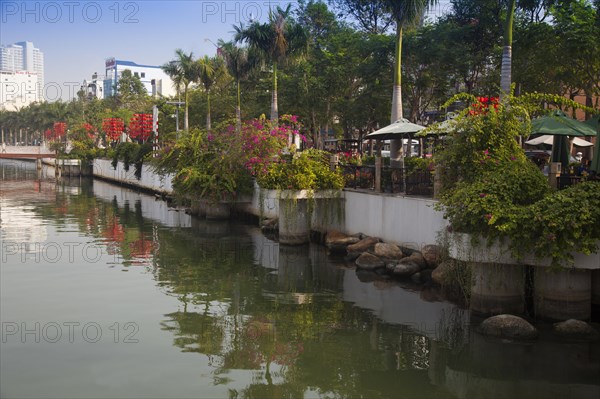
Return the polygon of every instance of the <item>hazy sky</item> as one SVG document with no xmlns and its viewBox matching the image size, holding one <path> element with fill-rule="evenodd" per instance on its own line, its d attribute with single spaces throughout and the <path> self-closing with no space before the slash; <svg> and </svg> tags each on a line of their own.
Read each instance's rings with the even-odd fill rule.
<svg viewBox="0 0 600 399">
<path fill-rule="evenodd" d="M 99 0 L 18 1 L 0 0 L 0 44 L 9 44 L 21 41 L 30 41 L 44 53 L 46 94 L 48 100 L 56 99 L 60 87 L 60 96 L 64 101 L 75 96 L 73 87 L 78 87 L 85 78 L 89 79 L 94 72 L 104 75 L 104 60 L 109 57 L 150 65 L 161 65 L 173 58 L 175 48 L 181 48 L 186 52 L 193 51 L 195 56 L 214 55 L 216 50 L 211 41 L 215 43 L 220 39 L 228 40 L 232 39 L 233 25 L 247 24 L 250 18 L 266 21 L 270 6 L 279 5 L 283 7 L 290 3 L 294 6 L 297 1 L 261 0 L 173 0 L 139 0 L 135 1 Z"/>
</svg>

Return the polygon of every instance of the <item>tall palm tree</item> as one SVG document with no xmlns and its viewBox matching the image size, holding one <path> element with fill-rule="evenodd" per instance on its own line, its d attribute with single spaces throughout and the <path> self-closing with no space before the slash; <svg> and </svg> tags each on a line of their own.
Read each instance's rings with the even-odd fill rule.
<svg viewBox="0 0 600 399">
<path fill-rule="evenodd" d="M 391 118 L 391 124 L 399 119 L 403 118 L 401 80 L 401 56 L 403 33 L 403 28 L 412 24 L 420 20 L 428 8 L 436 4 L 438 0 L 383 0 L 384 4 L 394 20 L 396 25 L 396 40 L 393 93 L 392 99 Z M 402 139 L 391 140 L 390 147 L 391 161 L 397 161 L 401 154 L 402 146 Z"/>
<path fill-rule="evenodd" d="M 176 57 L 175 59 L 161 66 L 161 68 L 173 81 L 178 91 L 183 87 L 185 104 L 184 111 L 184 130 L 189 130 L 189 123 L 188 112 L 189 108 L 188 93 L 190 84 L 196 81 L 198 69 L 194 61 L 192 51 L 188 55 L 181 49 L 175 49 Z"/>
<path fill-rule="evenodd" d="M 516 4 L 516 0 L 509 0 L 506 19 L 504 27 L 503 51 L 501 65 L 500 94 L 500 99 L 503 99 L 506 95 L 510 94 L 510 90 L 512 81 L 511 71 L 512 63 L 512 40 L 513 22 Z"/>
<path fill-rule="evenodd" d="M 198 79 L 202 84 L 207 94 L 207 109 L 206 126 L 207 130 L 211 131 L 211 115 L 210 96 L 210 92 L 211 88 L 215 82 L 218 68 L 218 62 L 216 58 L 212 58 L 205 56 L 197 61 L 197 69 L 198 67 L 197 75 Z"/>
<path fill-rule="evenodd" d="M 241 128 L 241 93 L 240 86 L 241 80 L 246 78 L 252 70 L 258 64 L 258 59 L 254 53 L 245 47 L 238 47 L 232 42 L 225 42 L 220 39 L 219 45 L 222 50 L 226 66 L 229 73 L 234 79 L 236 84 L 236 122 L 238 133 Z"/>
<path fill-rule="evenodd" d="M 234 38 L 236 42 L 247 42 L 251 48 L 258 50 L 271 65 L 273 72 L 273 86 L 271 108 L 271 121 L 276 125 L 278 118 L 277 81 L 278 66 L 286 61 L 290 56 L 300 53 L 306 48 L 307 40 L 307 34 L 304 28 L 290 17 L 291 5 L 288 5 L 285 10 L 278 6 L 275 11 L 270 10 L 269 15 L 269 21 L 266 23 L 253 22 L 246 28 L 241 24 L 239 26 L 234 26 L 235 32 Z"/>
</svg>

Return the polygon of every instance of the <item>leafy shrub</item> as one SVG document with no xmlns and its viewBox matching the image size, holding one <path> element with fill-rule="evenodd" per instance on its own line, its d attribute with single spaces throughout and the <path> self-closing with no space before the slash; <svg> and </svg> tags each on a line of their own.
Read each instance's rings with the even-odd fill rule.
<svg viewBox="0 0 600 399">
<path fill-rule="evenodd" d="M 443 147 L 436 155 L 436 161 L 444 166 L 443 179 L 444 189 L 437 208 L 442 209 L 453 230 L 472 234 L 476 237 L 485 237 L 490 242 L 496 239 L 509 238 L 512 251 L 517 258 L 530 254 L 540 257 L 551 257 L 554 266 L 564 265 L 573 261 L 571 252 L 582 252 L 588 254 L 597 250 L 600 234 L 600 184 L 596 182 L 586 182 L 560 192 L 553 191 L 548 184 L 547 179 L 532 162 L 527 160 L 516 139 L 518 135 L 528 136 L 530 127 L 529 116 L 536 109 L 522 97 L 517 100 L 509 98 L 510 108 L 500 104 L 486 110 L 480 104 L 470 107 L 459 116 Z M 543 97 L 531 96 L 536 101 Z"/>
<path fill-rule="evenodd" d="M 288 190 L 300 190 L 341 189 L 344 185 L 344 179 L 341 173 L 337 171 L 331 171 L 329 163 L 329 153 L 311 148 L 300 153 L 281 157 L 280 161 L 270 164 L 266 172 L 257 177 L 257 181 L 261 187 L 269 189 Z"/>
</svg>

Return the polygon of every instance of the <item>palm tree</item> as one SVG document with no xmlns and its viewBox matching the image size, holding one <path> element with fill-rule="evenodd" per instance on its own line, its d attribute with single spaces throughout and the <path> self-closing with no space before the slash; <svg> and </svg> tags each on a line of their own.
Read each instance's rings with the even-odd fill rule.
<svg viewBox="0 0 600 399">
<path fill-rule="evenodd" d="M 504 29 L 504 36 L 503 51 L 501 65 L 500 94 L 500 99 L 503 99 L 506 95 L 510 94 L 510 90 L 512 81 L 511 71 L 512 61 L 512 40 L 513 22 L 516 4 L 516 0 L 509 0 L 506 19 Z"/>
<path fill-rule="evenodd" d="M 291 55 L 298 54 L 306 48 L 307 40 L 307 35 L 305 29 L 299 24 L 290 18 L 291 4 L 284 10 L 278 6 L 275 12 L 269 11 L 269 21 L 266 23 L 253 22 L 246 28 L 241 24 L 239 26 L 234 26 L 235 32 L 234 38 L 236 42 L 247 42 L 251 48 L 258 50 L 264 57 L 266 61 L 271 63 L 273 72 L 273 86 L 271 108 L 271 121 L 276 125 L 278 118 L 277 81 L 278 65 L 284 63 Z"/>
<path fill-rule="evenodd" d="M 181 88 L 183 87 L 185 107 L 184 118 L 184 130 L 189 130 L 188 105 L 188 90 L 190 85 L 197 80 L 197 75 L 198 69 L 194 61 L 192 51 L 188 55 L 181 49 L 175 49 L 176 58 L 160 67 L 174 82 L 178 95 Z"/>
<path fill-rule="evenodd" d="M 222 50 L 227 69 L 230 75 L 234 78 L 236 85 L 236 122 L 238 133 L 241 128 L 241 95 L 240 86 L 241 80 L 246 78 L 254 67 L 258 64 L 258 60 L 255 54 L 247 48 L 234 46 L 236 45 L 232 42 L 225 42 L 220 39 L 219 45 Z"/>
<path fill-rule="evenodd" d="M 216 58 L 212 58 L 205 56 L 196 61 L 198 70 L 197 73 L 198 80 L 202 83 L 207 94 L 207 111 L 206 124 L 207 130 L 211 131 L 211 115 L 210 96 L 210 92 L 211 88 L 215 82 L 217 76 L 217 72 L 219 67 L 218 62 L 219 62 Z"/>
<path fill-rule="evenodd" d="M 403 28 L 420 20 L 426 10 L 437 3 L 437 0 L 383 0 L 384 3 L 396 24 L 396 33 L 397 37 L 395 55 L 394 80 L 391 115 L 391 123 L 403 117 L 401 83 L 401 56 L 403 32 Z M 390 147 L 391 161 L 397 161 L 400 155 L 402 147 L 402 139 L 391 140 Z"/>
</svg>

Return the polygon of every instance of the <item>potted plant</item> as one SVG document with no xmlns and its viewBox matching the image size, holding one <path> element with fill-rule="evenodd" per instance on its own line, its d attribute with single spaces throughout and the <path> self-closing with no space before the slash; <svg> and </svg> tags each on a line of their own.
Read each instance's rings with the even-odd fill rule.
<svg viewBox="0 0 600 399">
<path fill-rule="evenodd" d="M 320 222 L 328 225 L 331 221 L 331 209 L 332 205 L 328 203 L 330 199 L 337 199 L 337 209 L 340 210 L 339 201 L 344 183 L 343 175 L 337 170 L 331 170 L 329 162 L 329 153 L 313 149 L 309 149 L 301 152 L 295 152 L 280 156 L 279 161 L 270 163 L 264 172 L 257 176 L 257 181 L 260 187 L 264 189 L 277 190 L 279 202 L 279 239 L 282 244 L 302 244 L 308 242 L 313 213 L 317 208 L 321 211 L 328 209 L 327 214 L 322 214 L 315 218 Z"/>
</svg>

